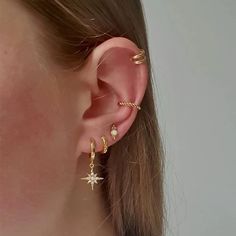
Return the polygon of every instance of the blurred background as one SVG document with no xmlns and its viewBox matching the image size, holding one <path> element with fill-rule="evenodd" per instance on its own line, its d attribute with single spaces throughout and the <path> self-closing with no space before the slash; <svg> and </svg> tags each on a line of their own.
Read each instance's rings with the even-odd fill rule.
<svg viewBox="0 0 236 236">
<path fill-rule="evenodd" d="M 150 48 L 156 85 L 158 112 L 166 154 L 166 167 L 165 186 L 167 210 L 167 236 L 209 236 L 236 235 L 236 72 L 236 0 L 143 0 L 148 26 Z"/>
</svg>

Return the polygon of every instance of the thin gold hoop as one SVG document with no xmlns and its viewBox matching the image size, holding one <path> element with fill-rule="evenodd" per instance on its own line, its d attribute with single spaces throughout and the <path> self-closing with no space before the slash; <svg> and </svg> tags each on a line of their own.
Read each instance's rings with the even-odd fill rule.
<svg viewBox="0 0 236 236">
<path fill-rule="evenodd" d="M 138 54 L 137 54 L 130 59 L 134 62 L 134 63 L 138 65 L 144 63 L 146 60 L 145 50 L 141 49 L 140 49 Z"/>
<path fill-rule="evenodd" d="M 90 157 L 93 161 L 95 159 L 96 149 L 96 143 L 94 139 L 92 138 L 90 138 Z"/>
</svg>

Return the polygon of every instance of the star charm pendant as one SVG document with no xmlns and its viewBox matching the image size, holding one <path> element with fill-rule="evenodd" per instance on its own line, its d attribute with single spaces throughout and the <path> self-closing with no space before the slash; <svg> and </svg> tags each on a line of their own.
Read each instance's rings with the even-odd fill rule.
<svg viewBox="0 0 236 236">
<path fill-rule="evenodd" d="M 93 189 L 95 183 L 98 184 L 98 182 L 96 181 L 101 180 L 105 178 L 99 177 L 98 178 L 96 173 L 95 175 L 92 171 L 87 177 L 81 178 L 83 180 L 87 180 L 88 182 L 87 181 L 88 185 L 90 183 L 93 191 Z"/>
</svg>

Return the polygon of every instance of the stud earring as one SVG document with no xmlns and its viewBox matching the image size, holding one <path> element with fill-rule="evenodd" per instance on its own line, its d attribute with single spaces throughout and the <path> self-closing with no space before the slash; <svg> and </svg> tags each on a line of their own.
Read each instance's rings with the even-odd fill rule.
<svg viewBox="0 0 236 236">
<path fill-rule="evenodd" d="M 103 144 L 103 149 L 102 153 L 106 153 L 108 149 L 108 142 L 105 136 L 103 136 L 101 137 Z"/>
<path fill-rule="evenodd" d="M 111 132 L 110 132 L 113 139 L 115 140 L 117 135 L 118 135 L 118 131 L 116 126 L 115 125 L 114 123 L 111 128 Z"/>
<path fill-rule="evenodd" d="M 136 109 L 141 110 L 141 107 L 138 105 L 134 103 L 130 102 L 122 101 L 123 102 L 119 102 L 117 103 L 121 106 L 126 106 L 134 108 L 138 108 Z"/>
<path fill-rule="evenodd" d="M 89 181 L 87 183 L 89 184 L 90 183 L 93 191 L 94 186 L 95 182 L 97 184 L 99 183 L 96 181 L 101 180 L 105 178 L 99 177 L 96 176 L 98 175 L 93 172 L 94 166 L 94 161 L 96 153 L 96 144 L 94 139 L 92 137 L 90 140 L 90 151 L 91 149 L 90 155 L 91 161 L 89 165 L 89 166 L 91 169 L 91 170 L 90 174 L 87 174 L 88 176 L 80 179 L 85 180 Z"/>
<path fill-rule="evenodd" d="M 138 65 L 144 63 L 146 60 L 145 51 L 143 49 L 139 49 L 139 53 L 132 57 L 131 60 L 132 61 L 136 64 Z"/>
</svg>

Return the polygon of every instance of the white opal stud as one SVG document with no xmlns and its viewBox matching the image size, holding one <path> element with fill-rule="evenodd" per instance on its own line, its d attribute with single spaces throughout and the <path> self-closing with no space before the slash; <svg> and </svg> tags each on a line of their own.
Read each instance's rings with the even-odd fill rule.
<svg viewBox="0 0 236 236">
<path fill-rule="evenodd" d="M 113 139 L 115 140 L 117 135 L 118 135 L 117 127 L 116 127 L 114 123 L 111 128 L 111 132 L 110 132 Z"/>
</svg>

